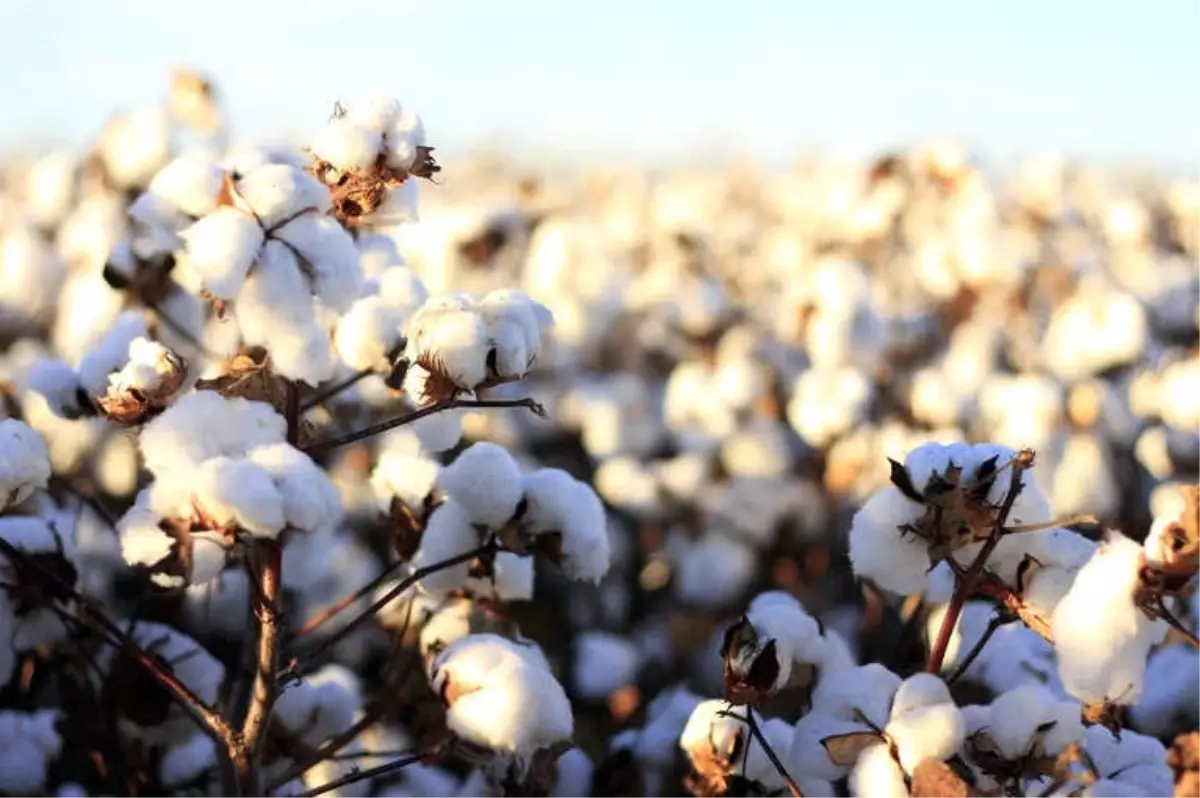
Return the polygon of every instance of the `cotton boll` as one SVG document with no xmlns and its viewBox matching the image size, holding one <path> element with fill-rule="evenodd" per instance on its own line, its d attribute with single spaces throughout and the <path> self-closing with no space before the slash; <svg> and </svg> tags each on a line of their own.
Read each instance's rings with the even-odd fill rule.
<svg viewBox="0 0 1200 798">
<path fill-rule="evenodd" d="M 1165 621 L 1151 621 L 1132 601 L 1138 582 L 1142 548 L 1119 533 L 1111 534 L 1079 572 L 1071 588 L 1058 604 L 1050 621 L 1059 659 L 1059 671 L 1068 692 L 1084 701 L 1108 700 L 1127 704 L 1136 702 L 1142 691 L 1146 660 L 1152 646 L 1161 641 L 1166 632 Z"/>
<path fill-rule="evenodd" d="M 198 467 L 204 460 L 221 455 L 241 456 L 255 446 L 284 441 L 286 422 L 269 404 L 237 398 L 226 398 L 213 391 L 196 391 L 182 397 L 162 414 L 144 427 L 139 440 L 146 467 L 157 476 Z"/>
<path fill-rule="evenodd" d="M 367 130 L 375 131 L 381 134 L 391 130 L 402 116 L 403 109 L 399 101 L 393 98 L 387 98 L 379 97 L 366 102 L 353 105 L 349 110 L 345 118 Z"/>
<path fill-rule="evenodd" d="M 218 456 L 204 462 L 195 473 L 195 490 L 196 500 L 218 525 L 233 524 L 253 535 L 274 538 L 286 524 L 282 497 L 269 472 L 254 462 Z"/>
<path fill-rule="evenodd" d="M 952 704 L 953 702 L 948 688 L 942 679 L 932 674 L 918 673 L 904 680 L 897 689 L 894 696 L 891 711 L 894 718 L 916 710 L 941 704 Z"/>
<path fill-rule="evenodd" d="M 930 562 L 926 543 L 914 534 L 902 534 L 899 527 L 917 520 L 923 512 L 923 507 L 910 500 L 894 487 L 888 486 L 874 494 L 854 516 L 849 536 L 849 556 L 856 576 L 871 578 L 883 589 L 903 595 L 919 592 L 924 586 Z"/>
<path fill-rule="evenodd" d="M 463 554 L 479 546 L 480 540 L 471 525 L 470 517 L 465 508 L 449 498 L 429 515 L 421 541 L 421 545 L 411 563 L 415 570 L 444 561 Z M 468 579 L 470 568 L 469 561 L 425 575 L 420 581 L 421 589 L 436 595 L 448 593 L 456 589 Z"/>
<path fill-rule="evenodd" d="M 965 733 L 963 720 L 957 707 L 948 702 L 914 709 L 900 713 L 893 712 L 893 718 L 884 731 L 897 747 L 901 768 L 911 776 L 920 763 L 928 759 L 943 761 L 954 755 L 962 746 Z"/>
<path fill-rule="evenodd" d="M 1072 701 L 1058 701 L 1046 688 L 1036 685 L 1026 685 L 1007 692 L 1000 696 L 990 705 L 986 731 L 1006 759 L 1017 760 L 1034 750 L 1042 755 L 1055 756 L 1071 743 L 1080 741 L 1084 734 L 1078 704 Z M 1037 730 L 1042 726 L 1050 726 L 1044 733 Z"/>
<path fill-rule="evenodd" d="M 382 148 L 382 143 L 379 129 L 370 128 L 349 117 L 333 117 L 326 126 L 317 132 L 312 143 L 313 154 L 341 171 L 348 171 L 372 165 L 376 160 Z"/>
<path fill-rule="evenodd" d="M 1130 708 L 1130 718 L 1139 731 L 1166 739 L 1179 729 L 1195 727 L 1197 720 L 1197 708 L 1200 704 L 1200 675 L 1196 667 L 1196 652 L 1185 643 L 1163 646 L 1151 653 L 1147 665 L 1145 688 L 1137 703 Z"/>
<path fill-rule="evenodd" d="M 304 678 L 299 684 L 291 686 L 281 694 L 275 704 L 275 718 L 287 732 L 307 744 L 314 747 L 351 726 L 362 703 L 361 690 L 357 677 L 343 665 L 328 665 Z"/>
<path fill-rule="evenodd" d="M 392 450 L 384 450 L 371 476 L 371 484 L 383 512 L 389 512 L 393 497 L 399 499 L 416 512 L 423 513 L 428 506 L 437 484 L 441 468 L 439 464 L 428 458 Z"/>
<path fill-rule="evenodd" d="M 593 481 L 597 491 L 611 506 L 633 513 L 641 517 L 656 517 L 662 512 L 662 506 L 654 476 L 637 460 L 631 457 L 613 457 L 602 462 L 596 470 Z"/>
<path fill-rule="evenodd" d="M 590 757 L 580 748 L 573 747 L 560 756 L 556 763 L 556 776 L 554 785 L 549 794 L 553 798 L 565 798 L 591 794 L 593 773 L 596 768 Z"/>
<path fill-rule="evenodd" d="M 744 617 L 755 632 L 756 644 L 751 650 L 729 652 L 730 662 L 744 679 L 768 644 L 773 642 L 779 671 L 771 688 L 779 689 L 787 683 L 795 664 L 818 665 L 825 657 L 825 645 L 817 621 L 808 614 L 794 597 L 780 591 L 771 591 L 758 595 L 750 604 Z"/>
<path fill-rule="evenodd" d="M 37 225 L 51 229 L 68 211 L 75 197 L 78 183 L 77 173 L 80 163 L 75 155 L 64 152 L 54 152 L 41 157 L 31 165 L 25 179 L 25 204 Z"/>
<path fill-rule="evenodd" d="M 167 161 L 170 153 L 170 126 L 166 113 L 158 108 L 147 108 L 112 117 L 100 133 L 99 152 L 107 176 L 117 185 L 126 188 L 146 185 L 161 165 Z"/>
<path fill-rule="evenodd" d="M 197 218 L 204 216 L 215 211 L 226 173 L 219 165 L 206 156 L 196 153 L 190 153 L 176 158 L 159 170 L 149 184 L 148 193 L 167 204 L 180 213 Z"/>
<path fill-rule="evenodd" d="M 123 310 L 126 300 L 126 293 L 110 288 L 100 273 L 76 271 L 67 275 L 58 300 L 58 312 L 51 334 L 51 342 L 58 356 L 69 362 L 78 362 L 89 348 L 99 340 L 112 322 Z"/>
<path fill-rule="evenodd" d="M 788 750 L 786 763 L 794 777 L 800 774 L 820 779 L 836 780 L 848 774 L 850 768 L 832 761 L 822 739 L 843 735 L 870 732 L 869 728 L 859 722 L 834 718 L 820 712 L 809 711 L 796 724 L 793 737 Z M 782 756 L 783 751 L 776 751 Z"/>
<path fill-rule="evenodd" d="M 502 447 L 492 443 L 482 442 L 473 445 L 461 453 L 456 460 L 439 473 L 440 486 L 465 509 L 472 522 L 492 528 L 498 528 L 511 519 L 523 493 L 520 471 L 509 453 Z"/>
<path fill-rule="evenodd" d="M 389 306 L 381 296 L 369 296 L 357 301 L 339 321 L 334 337 L 334 345 L 343 363 L 356 370 L 376 369 L 382 370 L 386 361 L 386 356 L 400 340 L 400 329 L 406 317 L 402 310 Z"/>
<path fill-rule="evenodd" d="M 561 567 L 567 575 L 574 579 L 598 583 L 609 567 L 610 553 L 603 505 L 590 486 L 575 479 L 565 472 L 557 469 L 542 469 L 522 479 L 527 509 L 522 519 L 523 524 L 535 534 L 558 533 L 561 537 Z"/>
<path fill-rule="evenodd" d="M 23 422 L 15 419 L 2 419 L 0 423 L 0 512 L 12 505 L 18 504 L 30 496 L 35 489 L 47 487 L 51 472 L 49 451 L 42 436 Z"/>
<path fill-rule="evenodd" d="M 549 671 L 539 650 L 489 634 L 478 634 L 459 639 L 438 655 L 430 670 L 432 684 L 448 704 L 447 723 L 451 730 L 467 741 L 501 752 L 506 752 L 526 761 L 535 751 L 571 737 L 573 730 L 571 706 L 561 687 Z"/>
<path fill-rule="evenodd" d="M 116 318 L 108 332 L 82 360 L 79 369 L 80 383 L 90 396 L 102 396 L 107 392 L 110 374 L 121 369 L 129 360 L 130 347 L 135 339 L 144 338 L 149 335 L 148 329 L 144 318 L 138 311 L 127 311 Z"/>
<path fill-rule="evenodd" d="M 1147 795 L 1170 795 L 1174 789 L 1174 780 L 1171 770 L 1166 763 L 1166 750 L 1158 740 L 1123 728 L 1119 738 L 1101 725 L 1088 726 L 1083 735 L 1085 748 L 1098 770 L 1101 777 L 1132 786 Z M 1125 794 L 1129 794 L 1129 787 L 1125 786 Z"/>
<path fill-rule="evenodd" d="M 159 781 L 169 789 L 195 781 L 206 771 L 211 770 L 215 772 L 218 765 L 214 740 L 205 734 L 197 733 L 184 742 L 171 746 L 165 751 L 158 767 Z"/>
<path fill-rule="evenodd" d="M 860 714 L 879 729 L 885 727 L 890 716 L 892 700 L 902 681 L 899 677 L 878 663 L 872 663 L 858 668 L 827 675 L 818 682 L 812 696 L 812 710 L 836 719 L 855 722 Z"/>
<path fill-rule="evenodd" d="M 264 228 L 269 229 L 278 225 L 290 217 L 308 211 L 321 215 L 331 208 L 328 188 L 300 169 L 284 164 L 267 164 L 247 171 L 236 183 L 236 187 L 246 206 L 254 212 Z"/>
<path fill-rule="evenodd" d="M 277 443 L 252 449 L 247 454 L 248 459 L 262 468 L 269 474 L 281 497 L 283 513 L 287 526 L 294 529 L 311 531 L 332 528 L 341 516 L 340 497 L 325 472 L 314 463 L 308 456 L 287 443 Z"/>
<path fill-rule="evenodd" d="M 34 794 L 42 792 L 45 786 L 51 761 L 57 758 L 61 751 L 61 739 L 55 728 L 60 713 L 50 710 L 42 710 L 32 713 L 6 711 L 0 712 L 0 789 L 11 795 Z"/>
<path fill-rule="evenodd" d="M 455 447 L 463 436 L 463 423 L 464 411 L 449 410 L 432 414 L 410 424 L 409 428 L 419 440 L 422 448 L 429 452 L 443 452 Z"/>
<path fill-rule="evenodd" d="M 363 278 L 358 252 L 352 239 L 335 219 L 313 213 L 306 213 L 283 226 L 274 233 L 275 238 L 288 244 L 314 273 L 310 276 L 313 292 L 327 308 L 336 312 L 345 312 L 361 295 Z"/>
<path fill-rule="evenodd" d="M 781 475 L 789 471 L 792 465 L 792 451 L 785 426 L 775 421 L 760 418 L 725 440 L 721 448 L 722 463 L 729 474 L 735 477 L 771 477 Z"/>
<path fill-rule="evenodd" d="M 221 207 L 179 233 L 184 241 L 188 268 L 200 276 L 204 289 L 217 298 L 231 300 L 237 298 L 249 270 L 265 240 L 263 231 L 252 217 L 232 207 Z"/>
<path fill-rule="evenodd" d="M 405 356 L 411 363 L 419 363 L 427 369 L 443 374 L 461 389 L 470 390 L 483 383 L 487 376 L 487 353 L 490 346 L 487 327 L 471 300 L 462 297 L 446 296 L 430 298 L 409 320 L 406 332 L 408 343 Z"/>
<path fill-rule="evenodd" d="M 621 686 L 635 683 L 641 657 L 636 645 L 623 636 L 601 631 L 593 630 L 582 633 L 575 638 L 572 682 L 576 693 L 585 700 L 602 701 Z"/>
<path fill-rule="evenodd" d="M 891 798 L 908 795 L 904 772 L 892 757 L 887 745 L 877 744 L 869 747 L 861 753 L 850 774 L 850 788 L 853 795 L 863 798 Z"/>
<path fill-rule="evenodd" d="M 532 599 L 534 588 L 534 563 L 531 557 L 517 555 L 511 552 L 499 552 L 494 558 L 491 577 L 470 578 L 465 587 L 471 594 L 505 602 L 526 601 Z"/>
</svg>

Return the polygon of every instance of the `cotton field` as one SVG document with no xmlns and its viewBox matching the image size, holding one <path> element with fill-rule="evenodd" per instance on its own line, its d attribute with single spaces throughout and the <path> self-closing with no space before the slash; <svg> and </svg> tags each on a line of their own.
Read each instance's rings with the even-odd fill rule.
<svg viewBox="0 0 1200 798">
<path fill-rule="evenodd" d="M 160 105 L 115 114 L 87 146 L 11 156 L 0 175 L 0 792 L 11 795 L 544 796 L 1183 796 L 1200 794 L 1200 609 L 1196 593 L 1200 553 L 1200 183 L 1046 156 L 994 170 L 958 138 L 930 138 L 862 159 L 813 155 L 779 171 L 744 165 L 645 171 L 624 163 L 555 170 L 500 156 L 443 157 L 436 119 L 392 96 L 339 101 L 290 144 L 263 146 L 231 136 L 218 89 L 199 73 L 176 72 Z"/>
</svg>

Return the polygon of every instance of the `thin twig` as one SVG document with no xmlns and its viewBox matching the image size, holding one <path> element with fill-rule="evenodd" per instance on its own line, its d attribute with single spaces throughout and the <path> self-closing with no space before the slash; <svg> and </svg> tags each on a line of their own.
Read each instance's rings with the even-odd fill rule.
<svg viewBox="0 0 1200 798">
<path fill-rule="evenodd" d="M 467 562 L 484 555 L 502 550 L 500 546 L 493 540 L 476 548 L 439 562 L 415 570 L 359 615 L 329 637 L 325 639 L 312 651 L 305 656 L 306 663 L 310 663 L 322 654 L 330 649 L 375 615 L 384 607 L 423 578 L 444 569 Z"/>
<path fill-rule="evenodd" d="M 309 756 L 268 785 L 268 791 L 272 792 L 281 786 L 301 776 L 315 766 L 331 758 L 368 728 L 378 722 L 385 715 L 384 706 L 381 704 L 365 711 L 360 719 L 343 731 L 327 740 Z"/>
<path fill-rule="evenodd" d="M 314 788 L 300 794 L 304 798 L 312 798 L 350 784 L 388 774 L 404 768 L 410 765 L 420 762 L 421 757 L 418 753 L 410 756 L 363 771 L 355 770 L 345 776 Z"/>
<path fill-rule="evenodd" d="M 970 667 L 980 654 L 997 630 L 1002 626 L 1015 620 L 999 613 L 992 616 L 984 632 L 958 664 L 949 677 L 945 680 L 947 685 L 955 683 Z"/>
<path fill-rule="evenodd" d="M 1162 597 L 1158 595 L 1156 609 L 1159 616 L 1174 630 L 1180 634 L 1194 647 L 1200 647 L 1200 639 L 1177 618 L 1167 607 Z"/>
<path fill-rule="evenodd" d="M 1003 611 L 1018 618 L 1028 628 L 1039 635 L 1049 643 L 1053 644 L 1053 635 L 1049 620 L 1040 612 L 1027 605 L 1019 594 L 992 574 L 986 572 L 975 584 L 973 594 L 987 597 L 995 601 Z"/>
<path fill-rule="evenodd" d="M 348 389 L 367 377 L 377 373 L 374 369 L 368 368 L 355 372 L 344 379 L 314 393 L 307 397 L 301 405 L 300 411 L 304 412 L 322 404 L 329 399 Z"/>
<path fill-rule="evenodd" d="M 752 707 L 746 707 L 746 716 L 740 716 L 734 713 L 731 708 L 720 713 L 744 722 L 750 730 L 751 734 L 763 749 L 771 763 L 785 783 L 794 798 L 803 798 L 803 794 L 795 781 L 788 772 L 782 763 L 771 745 L 759 729 Z M 745 771 L 745 765 L 743 765 L 743 774 Z"/>
<path fill-rule="evenodd" d="M 1023 451 L 1012 459 L 1010 484 L 995 520 L 990 535 L 964 574 L 956 580 L 957 584 L 926 665 L 926 672 L 933 673 L 940 672 L 947 648 L 967 598 L 974 591 L 976 584 L 986 565 L 987 560 L 999 543 L 1004 532 L 1004 525 L 1023 486 L 1021 478 L 1026 466 L 1022 461 L 1026 455 Z"/>
<path fill-rule="evenodd" d="M 427 405 L 407 414 L 395 417 L 368 427 L 328 441 L 317 442 L 303 450 L 311 456 L 377 435 L 399 426 L 409 424 L 436 413 L 451 409 L 466 408 L 512 408 L 521 407 L 528 408 L 537 415 L 545 417 L 546 413 L 542 405 L 531 398 L 526 398 L 511 400 L 476 400 L 455 398 Z"/>
<path fill-rule="evenodd" d="M 348 594 L 307 621 L 291 635 L 291 640 L 312 632 L 353 604 L 371 593 L 406 563 L 397 560 L 389 565 L 377 576 L 369 582 L 352 593 Z"/>
</svg>

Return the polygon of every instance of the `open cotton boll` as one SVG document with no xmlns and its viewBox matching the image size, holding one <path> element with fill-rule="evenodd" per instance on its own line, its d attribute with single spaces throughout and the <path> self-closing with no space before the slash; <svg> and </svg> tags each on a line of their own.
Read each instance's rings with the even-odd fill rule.
<svg viewBox="0 0 1200 798">
<path fill-rule="evenodd" d="M 462 390 L 472 390 L 487 379 L 487 354 L 491 346 L 487 327 L 470 298 L 451 296 L 431 298 L 410 318 L 406 329 L 407 345 L 405 354 L 408 362 L 419 364 L 429 371 L 445 377 Z"/>
<path fill-rule="evenodd" d="M 266 164 L 247 171 L 236 183 L 237 190 L 247 207 L 256 214 L 263 227 L 269 229 L 296 215 L 310 211 L 315 214 L 323 214 L 330 209 L 330 199 L 327 187 L 302 170 L 288 164 Z"/>
<path fill-rule="evenodd" d="M 572 579 L 597 583 L 609 569 L 610 551 L 603 505 L 590 486 L 575 479 L 560 469 L 542 469 L 522 478 L 526 509 L 522 524 L 535 535 L 558 533 L 561 546 L 560 568 Z"/>
<path fill-rule="evenodd" d="M 352 117 L 335 117 L 329 120 L 328 124 L 317 132 L 312 142 L 312 151 L 315 156 L 329 163 L 340 171 L 348 171 L 372 165 L 378 157 L 382 148 L 381 129 L 364 126 L 360 121 Z"/>
<path fill-rule="evenodd" d="M 640 653 L 636 645 L 624 636 L 597 630 L 581 632 L 575 639 L 572 681 L 575 692 L 585 700 L 596 701 L 604 700 L 619 687 L 635 683 L 641 658 Z"/>
<path fill-rule="evenodd" d="M 548 308 L 532 300 L 525 292 L 514 289 L 491 291 L 480 302 L 478 308 L 493 345 L 496 376 L 506 379 L 520 378 L 533 363 L 541 348 L 542 331 L 553 325 L 553 317 Z"/>
<path fill-rule="evenodd" d="M 793 776 L 803 775 L 826 780 L 836 780 L 848 774 L 851 766 L 834 763 L 822 741 L 830 737 L 871 732 L 870 728 L 860 722 L 835 718 L 817 711 L 809 711 L 795 725 L 792 741 L 787 750 L 786 762 Z M 783 751 L 777 750 L 781 756 Z"/>
<path fill-rule="evenodd" d="M 0 790 L 11 795 L 37 794 L 44 790 L 51 761 L 61 755 L 62 741 L 56 727 L 61 715 L 57 710 L 40 710 L 30 713 L 11 711 L 0 711 Z"/>
<path fill-rule="evenodd" d="M 389 366 L 386 356 L 401 339 L 400 329 L 405 319 L 405 311 L 392 306 L 381 296 L 368 296 L 356 301 L 340 319 L 334 335 L 334 346 L 343 363 L 356 370 L 376 369 L 381 370 Z"/>
<path fill-rule="evenodd" d="M 19 504 L 31 495 L 35 489 L 47 487 L 51 472 L 49 451 L 41 435 L 23 422 L 15 419 L 2 419 L 0 423 L 0 512 L 11 505 Z"/>
<path fill-rule="evenodd" d="M 1144 690 L 1137 703 L 1130 707 L 1130 719 L 1139 731 L 1166 739 L 1179 729 L 1196 727 L 1200 701 L 1200 673 L 1196 667 L 1196 652 L 1186 643 L 1162 646 L 1154 651 L 1148 660 Z"/>
<path fill-rule="evenodd" d="M 159 780 L 167 789 L 176 788 L 194 781 L 207 771 L 215 772 L 218 765 L 216 755 L 215 743 L 211 737 L 198 732 L 185 741 L 171 746 L 164 752 L 158 767 Z"/>
<path fill-rule="evenodd" d="M 99 153 L 106 174 L 112 182 L 121 187 L 128 188 L 146 185 L 155 173 L 170 156 L 170 128 L 168 116 L 161 108 L 151 107 L 115 116 L 106 123 L 100 134 Z"/>
<path fill-rule="evenodd" d="M 990 705 L 986 732 L 1006 759 L 1015 761 L 1033 752 L 1038 755 L 1055 756 L 1071 743 L 1081 741 L 1084 733 L 1079 703 L 1058 700 L 1050 691 L 1039 685 L 1024 685 L 1001 695 Z M 1050 726 L 1045 732 L 1038 732 L 1039 727 Z"/>
<path fill-rule="evenodd" d="M 962 746 L 965 733 L 964 723 L 958 708 L 952 703 L 944 703 L 893 714 L 893 718 L 884 731 L 897 749 L 901 767 L 910 777 L 920 763 L 928 759 L 943 761 L 954 755 Z"/>
<path fill-rule="evenodd" d="M 927 544 L 915 534 L 901 534 L 900 527 L 916 521 L 924 513 L 924 508 L 909 499 L 893 486 L 888 486 L 873 494 L 853 517 L 849 537 L 849 556 L 856 576 L 871 578 L 882 589 L 903 595 L 919 592 L 924 587 L 930 566 Z"/>
<path fill-rule="evenodd" d="M 362 705 L 361 690 L 358 679 L 351 671 L 342 665 L 330 664 L 307 676 L 281 693 L 274 707 L 274 716 L 288 734 L 308 745 L 315 746 L 350 727 Z"/>
<path fill-rule="evenodd" d="M 138 311 L 126 311 L 116 318 L 106 334 L 83 358 L 79 366 L 80 383 L 90 396 L 104 396 L 108 387 L 108 378 L 111 373 L 120 370 L 129 360 L 130 346 L 135 339 L 146 338 L 149 334 L 147 325 L 143 316 Z"/>
<path fill-rule="evenodd" d="M 275 538 L 286 524 L 282 497 L 269 472 L 258 464 L 251 461 L 217 456 L 202 463 L 195 473 L 195 498 L 201 509 L 219 525 L 232 524 L 254 536 Z"/>
<path fill-rule="evenodd" d="M 749 605 L 745 617 L 753 631 L 754 644 L 749 646 L 743 645 L 727 654 L 730 667 L 743 679 L 749 677 L 752 668 L 769 644 L 773 643 L 778 671 L 771 689 L 779 689 L 787 683 L 796 664 L 816 665 L 824 660 L 826 647 L 817 621 L 809 615 L 794 597 L 781 591 L 770 591 L 759 595 Z"/>
<path fill-rule="evenodd" d="M 415 570 L 465 554 L 480 545 L 479 537 L 472 526 L 470 517 L 465 509 L 453 499 L 447 499 L 429 515 L 421 540 L 421 544 L 410 564 Z M 426 575 L 419 582 L 422 589 L 435 595 L 443 595 L 461 587 L 468 578 L 470 570 L 470 562 L 464 562 Z"/>
<path fill-rule="evenodd" d="M 891 712 L 894 717 L 927 707 L 953 703 L 948 687 L 938 676 L 926 673 L 918 673 L 905 679 L 898 687 L 893 698 Z"/>
<path fill-rule="evenodd" d="M 232 207 L 220 207 L 179 233 L 184 242 L 187 267 L 198 275 L 204 289 L 217 298 L 231 300 L 236 298 L 251 266 L 264 242 L 264 232 L 252 217 Z"/>
<path fill-rule="evenodd" d="M 222 455 L 238 457 L 257 446 L 285 441 L 286 421 L 269 404 L 238 398 L 227 398 L 214 391 L 196 391 L 185 395 L 143 428 L 139 441 L 146 467 L 158 477 L 176 471 L 189 471 L 210 458 Z"/>
<path fill-rule="evenodd" d="M 287 443 L 276 443 L 254 448 L 247 453 L 248 459 L 262 468 L 269 474 L 281 497 L 284 518 L 287 526 L 294 529 L 311 531 L 332 528 L 341 516 L 340 496 L 326 473 L 305 454 Z"/>
<path fill-rule="evenodd" d="M 150 182 L 147 193 L 156 199 L 165 203 L 179 213 L 198 218 L 214 212 L 227 173 L 216 162 L 203 153 L 192 152 L 175 158 L 158 171 Z"/>
<path fill-rule="evenodd" d="M 745 721 L 746 713 L 755 711 L 747 707 L 736 707 L 722 699 L 710 699 L 696 704 L 679 739 L 679 744 L 691 762 L 693 769 L 712 783 L 730 775 L 742 775 L 749 779 L 758 780 L 765 777 L 768 782 L 778 780 L 778 775 L 771 776 L 762 765 L 773 770 L 757 738 L 753 737 Z M 756 712 L 756 719 L 764 733 L 766 725 Z M 782 737 L 779 729 L 773 729 L 775 738 Z M 770 742 L 787 742 L 768 738 Z M 767 721 L 773 725 L 782 721 Z"/>
<path fill-rule="evenodd" d="M 909 794 L 905 779 L 905 773 L 893 758 L 887 745 L 880 743 L 869 747 L 862 752 L 850 773 L 849 785 L 852 794 L 861 798 L 895 798 Z"/>
<path fill-rule="evenodd" d="M 385 450 L 381 455 L 370 478 L 371 484 L 383 512 L 389 512 L 393 498 L 403 502 L 416 513 L 423 514 L 430 503 L 442 468 L 437 462 L 428 458 L 395 450 Z"/>
<path fill-rule="evenodd" d="M 442 469 L 438 477 L 439 484 L 467 513 L 472 523 L 481 524 L 490 528 L 498 528 L 511 519 L 523 494 L 521 473 L 516 463 L 506 449 L 491 442 L 478 442 L 466 449 L 449 465 Z"/>
<path fill-rule="evenodd" d="M 430 667 L 431 683 L 447 705 L 447 725 L 457 735 L 467 741 L 496 751 L 509 753 L 524 761 L 539 749 L 570 739 L 573 732 L 573 719 L 570 704 L 563 690 L 548 669 L 543 655 L 534 647 L 513 642 L 491 634 L 478 634 L 458 639 L 438 655 Z"/>
<path fill-rule="evenodd" d="M 467 591 L 473 595 L 506 602 L 527 601 L 532 598 L 534 589 L 534 563 L 532 558 L 509 552 L 498 552 L 493 560 L 491 576 L 482 577 L 472 577 L 465 585 Z"/>
<path fill-rule="evenodd" d="M 1131 787 L 1145 795 L 1172 795 L 1174 790 L 1174 779 L 1171 769 L 1166 763 L 1166 749 L 1157 739 L 1122 728 L 1119 738 L 1101 725 L 1091 725 L 1083 733 L 1084 745 L 1092 761 L 1096 764 L 1099 777 L 1119 782 L 1125 788 L 1117 794 L 1132 794 Z"/>
<path fill-rule="evenodd" d="M 274 232 L 273 236 L 293 248 L 305 269 L 311 269 L 312 291 L 325 307 L 336 312 L 345 312 L 361 295 L 363 279 L 358 252 L 351 237 L 333 218 L 313 213 L 305 213 Z"/>
<path fill-rule="evenodd" d="M 1138 586 L 1142 551 L 1140 546 L 1117 532 L 1110 532 L 1108 538 L 1080 570 L 1070 589 L 1058 604 L 1051 618 L 1051 626 L 1059 661 L 1059 672 L 1067 690 L 1082 701 L 1111 701 L 1124 704 L 1136 703 L 1142 691 L 1147 657 L 1152 646 L 1160 642 L 1168 631 L 1164 620 L 1151 621 L 1134 603 L 1134 592 Z"/>
<path fill-rule="evenodd" d="M 859 713 L 878 728 L 885 728 L 889 719 L 893 697 L 902 683 L 901 678 L 878 663 L 871 663 L 860 667 L 829 674 L 819 680 L 812 696 L 812 711 L 824 714 L 830 717 L 847 721 L 855 721 Z"/>
</svg>

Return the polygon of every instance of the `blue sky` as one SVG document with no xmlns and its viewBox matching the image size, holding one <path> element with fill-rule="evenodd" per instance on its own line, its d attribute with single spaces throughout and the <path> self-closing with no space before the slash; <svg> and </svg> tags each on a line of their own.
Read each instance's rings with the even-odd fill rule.
<svg viewBox="0 0 1200 798">
<path fill-rule="evenodd" d="M 241 138 L 301 134 L 325 119 L 333 102 L 390 93 L 420 110 L 445 162 L 466 145 L 485 140 L 560 160 L 603 153 L 651 160 L 694 152 L 755 154 L 775 163 L 808 144 L 860 155 L 943 131 L 959 134 L 993 162 L 1048 148 L 1091 159 L 1130 158 L 1196 170 L 1200 162 L 1200 4 L 1194 0 L 1157 0 L 1147 3 L 1064 0 L 880 0 L 876 2 L 605 0 L 132 0 L 0 0 L 1 146 L 35 141 L 52 131 L 62 142 L 83 142 L 114 108 L 142 105 L 161 97 L 170 66 L 187 63 L 215 77 Z"/>
</svg>

